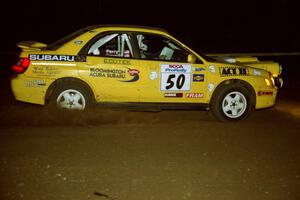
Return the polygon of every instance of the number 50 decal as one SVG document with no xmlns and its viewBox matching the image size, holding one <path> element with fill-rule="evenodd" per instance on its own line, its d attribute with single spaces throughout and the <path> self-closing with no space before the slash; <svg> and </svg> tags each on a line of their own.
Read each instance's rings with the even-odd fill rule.
<svg viewBox="0 0 300 200">
<path fill-rule="evenodd" d="M 183 74 L 179 74 L 181 75 L 176 76 L 176 74 L 170 74 L 167 80 L 167 84 L 165 88 L 167 90 L 173 89 L 177 90 L 176 89 L 180 90 L 184 86 L 185 80 L 185 75 Z M 175 84 L 174 82 L 175 80 Z"/>
<path fill-rule="evenodd" d="M 161 65 L 161 82 L 160 87 L 161 91 L 188 91 L 190 90 L 191 78 L 191 66 L 189 65 Z"/>
</svg>

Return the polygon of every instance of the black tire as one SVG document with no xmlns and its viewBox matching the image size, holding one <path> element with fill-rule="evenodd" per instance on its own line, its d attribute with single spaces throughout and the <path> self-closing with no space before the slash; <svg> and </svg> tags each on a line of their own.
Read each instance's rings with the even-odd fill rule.
<svg viewBox="0 0 300 200">
<path fill-rule="evenodd" d="M 233 122 L 241 120 L 246 118 L 253 109 L 253 104 L 250 97 L 251 93 L 245 86 L 238 82 L 234 83 L 223 85 L 217 88 L 213 95 L 210 105 L 210 108 L 214 116 L 219 120 L 224 122 L 229 121 Z"/>
<path fill-rule="evenodd" d="M 78 110 L 82 111 L 85 110 L 90 107 L 93 103 L 93 98 L 92 93 L 88 87 L 81 83 L 77 81 L 71 80 L 65 80 L 58 83 L 57 84 L 54 89 L 49 99 L 48 105 L 52 108 L 54 107 L 63 110 Z"/>
</svg>

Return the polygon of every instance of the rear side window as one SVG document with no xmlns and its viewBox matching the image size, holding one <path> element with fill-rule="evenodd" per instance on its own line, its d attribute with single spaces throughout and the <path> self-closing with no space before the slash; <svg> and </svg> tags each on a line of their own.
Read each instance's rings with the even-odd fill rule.
<svg viewBox="0 0 300 200">
<path fill-rule="evenodd" d="M 105 35 L 92 44 L 88 50 L 88 55 L 92 56 L 111 57 L 133 58 L 133 52 L 131 43 L 131 39 L 129 35 L 124 33 L 111 33 L 106 35 Z"/>
</svg>

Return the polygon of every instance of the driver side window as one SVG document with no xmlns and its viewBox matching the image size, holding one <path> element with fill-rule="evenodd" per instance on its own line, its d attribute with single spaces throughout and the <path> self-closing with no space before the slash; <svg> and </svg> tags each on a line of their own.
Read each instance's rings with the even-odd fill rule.
<svg viewBox="0 0 300 200">
<path fill-rule="evenodd" d="M 141 59 L 152 60 L 162 60 L 166 61 L 183 62 L 187 62 L 187 58 L 189 53 L 184 49 L 180 47 L 174 42 L 170 39 L 165 37 L 152 34 L 142 33 L 141 34 L 137 34 L 137 38 L 140 55 Z"/>
<path fill-rule="evenodd" d="M 133 53 L 129 35 L 122 33 L 111 33 L 104 36 L 99 39 L 90 47 L 88 51 L 88 55 L 98 56 L 105 57 L 116 57 L 131 58 L 133 57 Z"/>
</svg>

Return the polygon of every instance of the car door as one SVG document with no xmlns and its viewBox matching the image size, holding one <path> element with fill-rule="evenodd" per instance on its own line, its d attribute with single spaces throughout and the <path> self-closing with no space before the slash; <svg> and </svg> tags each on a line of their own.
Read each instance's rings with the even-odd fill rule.
<svg viewBox="0 0 300 200">
<path fill-rule="evenodd" d="M 130 35 L 126 33 L 116 32 L 109 32 L 107 33 L 103 33 L 99 36 L 88 46 L 86 54 L 86 63 L 80 66 L 78 71 L 81 77 L 87 81 L 93 88 L 96 93 L 96 101 L 123 102 L 138 102 L 140 93 L 140 69 L 136 65 L 136 61 L 131 58 L 134 58 Z"/>
<path fill-rule="evenodd" d="M 196 62 L 191 63 L 187 62 L 188 58 L 191 53 L 175 41 L 165 36 L 146 33 L 137 33 L 136 37 L 141 57 L 140 64 L 147 67 L 145 71 L 148 77 L 141 85 L 141 92 L 140 94 L 141 102 L 154 102 L 177 103 L 200 103 L 204 102 L 204 97 L 206 94 L 206 67 L 200 60 L 196 60 Z"/>
</svg>

